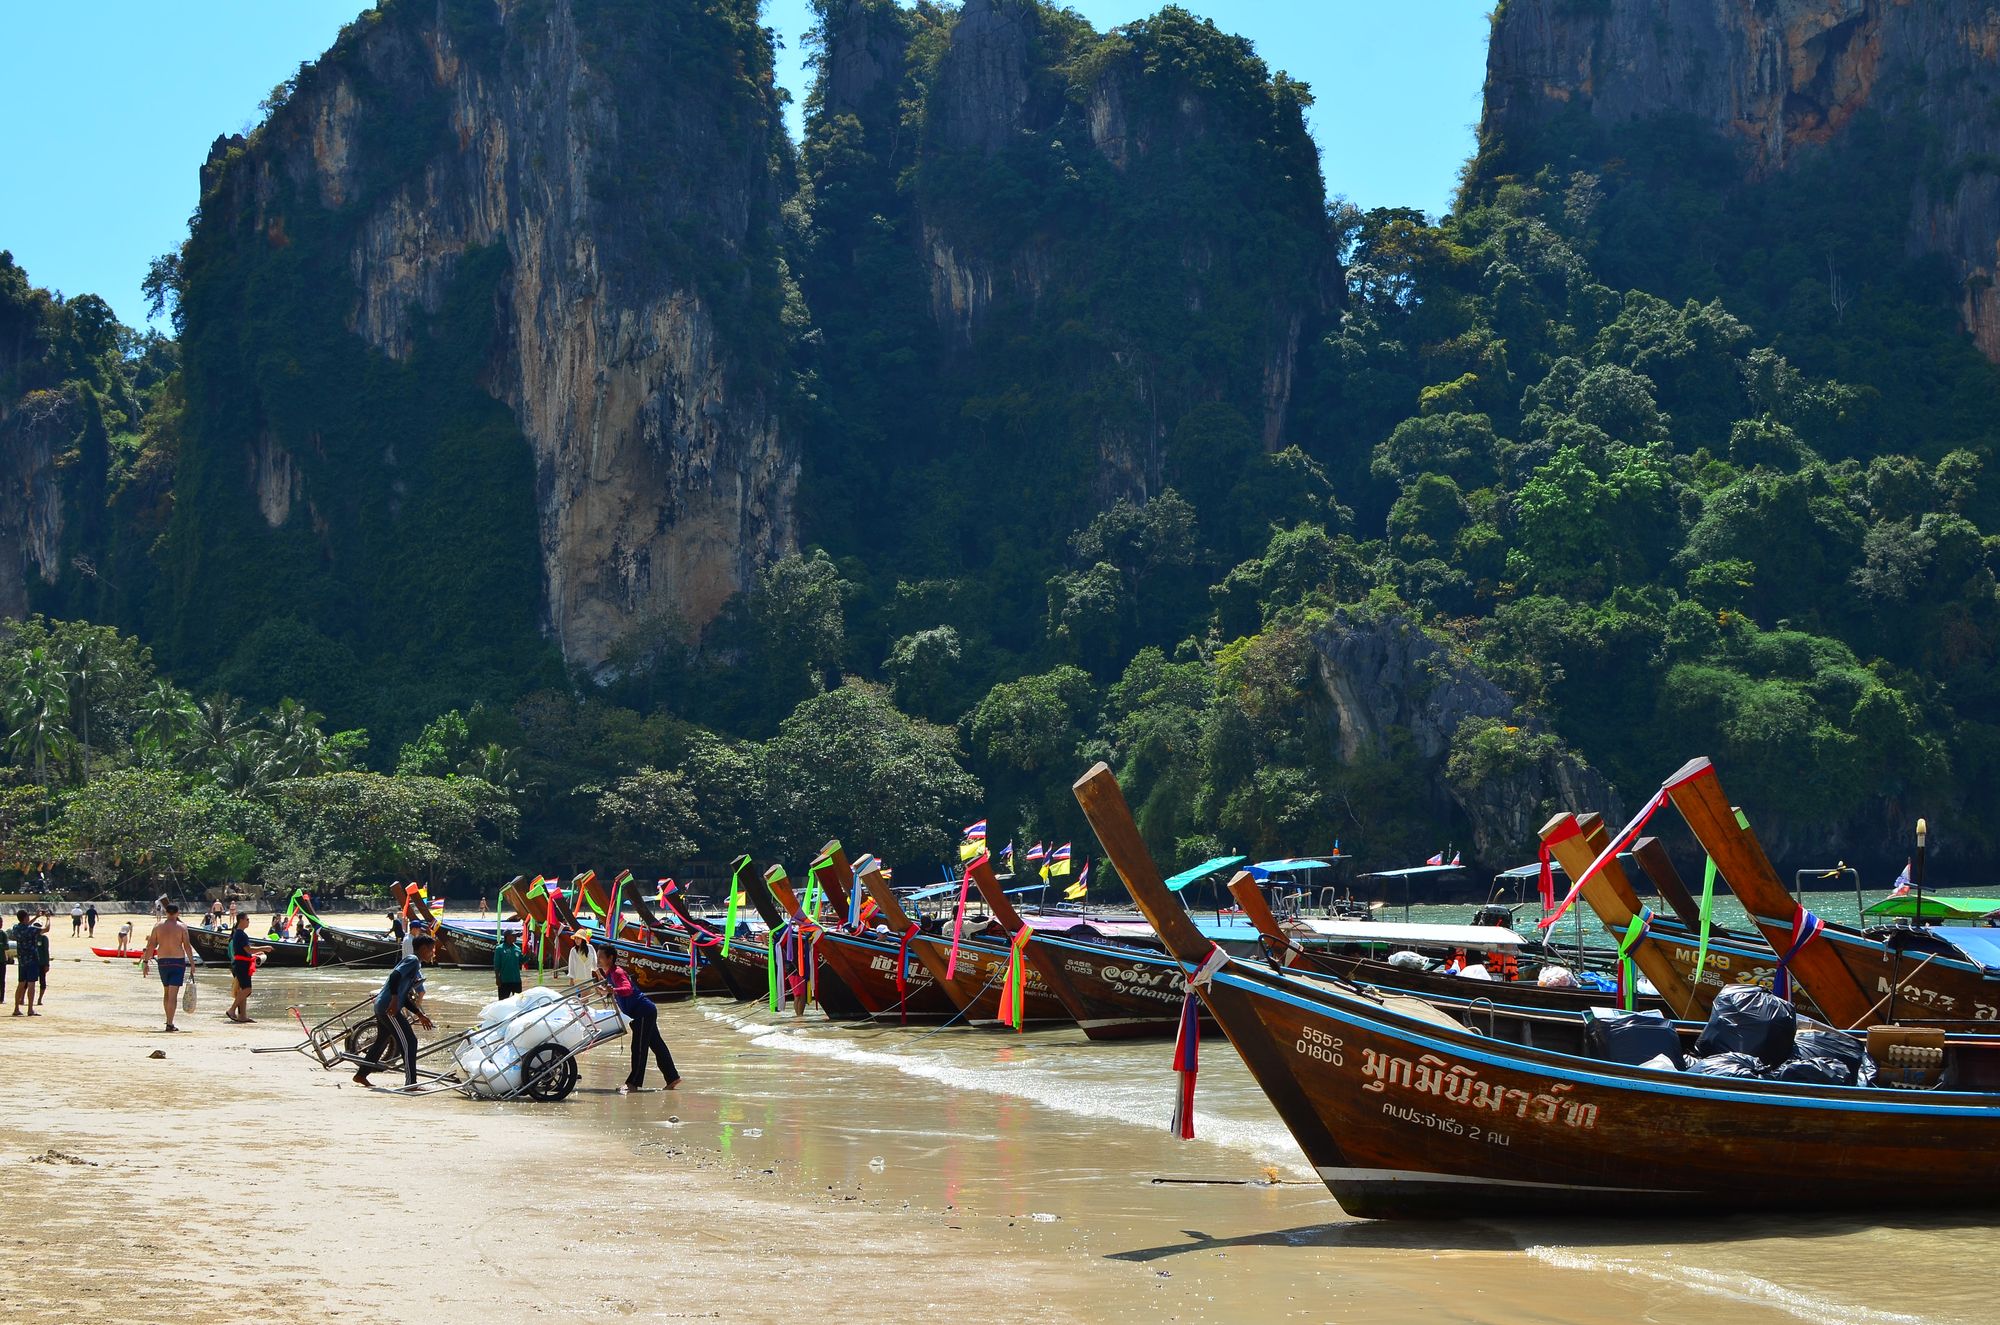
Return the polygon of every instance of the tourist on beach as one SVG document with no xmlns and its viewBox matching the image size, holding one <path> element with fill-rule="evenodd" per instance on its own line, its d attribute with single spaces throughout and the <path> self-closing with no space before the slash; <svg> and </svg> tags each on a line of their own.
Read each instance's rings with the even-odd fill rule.
<svg viewBox="0 0 2000 1325">
<path fill-rule="evenodd" d="M 49 932 L 52 927 L 52 923 L 45 923 L 37 928 L 36 941 L 38 948 L 38 975 L 39 997 L 37 1001 L 45 1014 L 48 998 L 48 979 L 52 962 L 50 949 Z"/>
<path fill-rule="evenodd" d="M 417 1043 L 415 1035 L 404 1015 L 406 1009 L 427 1030 L 435 1025 L 423 1012 L 421 1005 L 425 988 L 420 966 L 434 951 L 434 941 L 427 934 L 415 938 L 413 955 L 401 958 L 386 979 L 373 1004 L 378 1036 L 366 1055 L 369 1064 L 354 1073 L 354 1083 L 366 1086 L 373 1071 L 378 1070 L 390 1045 L 398 1047 L 402 1055 L 406 1089 L 417 1084 Z"/>
<path fill-rule="evenodd" d="M 117 951 L 121 954 L 129 953 L 133 950 L 131 942 L 134 927 L 132 922 L 128 918 L 121 927 L 118 933 Z"/>
<path fill-rule="evenodd" d="M 70 914 L 72 922 L 72 937 L 81 935 L 84 913 L 81 904 L 73 902 Z"/>
<path fill-rule="evenodd" d="M 495 951 L 494 968 L 498 998 L 504 999 L 522 992 L 521 972 L 523 955 L 515 935 L 510 931 L 502 931 Z"/>
<path fill-rule="evenodd" d="M 618 1008 L 631 1022 L 631 1068 L 618 1093 L 626 1094 L 643 1086 L 647 1054 L 652 1053 L 667 1089 L 675 1088 L 681 1079 L 675 1068 L 671 1054 L 659 1033 L 657 1004 L 638 991 L 628 972 L 618 964 L 616 950 L 608 944 L 597 949 L 597 976 L 610 986 Z"/>
<path fill-rule="evenodd" d="M 163 993 L 163 1007 L 165 1015 L 165 1032 L 179 1031 L 175 1021 L 180 993 L 187 977 L 188 967 L 194 956 L 187 927 L 180 919 L 178 903 L 162 898 L 164 917 L 153 927 L 147 944 L 141 955 L 141 972 L 143 978 L 150 962 L 157 957 Z"/>
<path fill-rule="evenodd" d="M 271 940 L 284 941 L 287 936 L 284 929 L 283 918 L 278 913 L 273 912 L 270 918 L 266 937 Z"/>
<path fill-rule="evenodd" d="M 24 1015 L 22 1006 L 25 995 L 27 1016 L 35 1016 L 40 976 L 41 932 L 31 921 L 29 909 L 23 907 L 16 911 L 17 923 L 7 932 L 15 944 L 16 986 L 13 1015 L 17 1017 Z"/>
<path fill-rule="evenodd" d="M 234 984 L 232 1006 L 225 1014 L 229 1020 L 242 1024 L 252 1022 L 247 1010 L 247 1000 L 251 991 L 256 958 L 260 954 L 268 954 L 273 950 L 268 946 L 252 944 L 249 932 L 249 913 L 240 911 L 236 914 L 234 928 L 230 937 L 231 973 Z"/>
<path fill-rule="evenodd" d="M 95 925 L 99 917 L 99 913 L 93 901 L 86 907 L 85 914 L 87 937 L 94 937 Z"/>
</svg>

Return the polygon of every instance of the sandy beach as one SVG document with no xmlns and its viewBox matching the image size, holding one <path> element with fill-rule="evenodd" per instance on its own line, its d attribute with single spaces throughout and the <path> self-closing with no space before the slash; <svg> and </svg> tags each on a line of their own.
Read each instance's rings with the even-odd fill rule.
<svg viewBox="0 0 2000 1325">
<path fill-rule="evenodd" d="M 498 1104 L 365 1090 L 282 1049 L 300 1038 L 290 1005 L 312 1018 L 364 996 L 380 972 L 275 970 L 259 975 L 251 1027 L 224 1021 L 226 976 L 208 968 L 187 1034 L 160 1034 L 158 985 L 127 962 L 76 957 L 83 944 L 58 934 L 48 1017 L 0 1021 L 0 1182 L 15 1218 L 0 1222 L 0 1300 L 21 1320 L 110 1322 L 255 1318 L 472 1322 L 592 1319 L 796 1321 L 802 1313 L 902 1320 L 929 1312 L 1042 1321 L 1796 1321 L 1882 1325 L 1986 1320 L 1978 1273 L 2000 1242 L 1982 1228 L 1802 1220 L 1511 1224 L 1499 1210 L 1456 1224 L 1396 1225 L 1350 1220 L 1299 1165 L 1295 1149 L 1224 1045 L 1205 1053 L 1198 1141 L 1177 1143 L 1163 1128 L 1169 1089 L 1165 1045 L 1091 1046 L 1065 1031 L 1022 1037 L 796 1023 L 738 1003 L 669 1004 L 662 1019 L 687 1083 L 679 1090 L 618 1097 L 622 1042 L 587 1055 L 581 1089 L 564 1105 Z M 434 971 L 431 1002 L 442 1028 L 466 1024 L 490 993 L 480 972 Z M 1897 1266 L 1937 1271 L 1920 1296 Z"/>
</svg>

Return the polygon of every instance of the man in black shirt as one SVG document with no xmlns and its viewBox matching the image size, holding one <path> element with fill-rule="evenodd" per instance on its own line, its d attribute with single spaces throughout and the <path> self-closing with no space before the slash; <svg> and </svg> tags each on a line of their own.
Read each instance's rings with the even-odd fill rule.
<svg viewBox="0 0 2000 1325">
<path fill-rule="evenodd" d="M 249 932 L 249 913 L 238 911 L 230 939 L 230 966 L 234 986 L 231 1006 L 225 1014 L 232 1022 L 245 1023 L 253 1021 L 247 1011 L 247 1000 L 250 994 L 256 958 L 260 954 L 267 954 L 273 950 L 268 945 L 253 945 Z"/>
<path fill-rule="evenodd" d="M 369 1076 L 383 1064 L 392 1046 L 401 1052 L 407 1087 L 415 1087 L 417 1080 L 417 1044 L 414 1032 L 403 1014 L 407 1009 L 426 1030 L 435 1026 L 420 1008 L 425 988 L 420 966 L 434 951 L 434 940 L 428 935 L 418 935 L 414 941 L 414 955 L 402 958 L 390 972 L 376 998 L 374 1008 L 378 1036 L 366 1055 L 367 1063 L 354 1074 L 355 1084 L 369 1085 Z"/>
</svg>

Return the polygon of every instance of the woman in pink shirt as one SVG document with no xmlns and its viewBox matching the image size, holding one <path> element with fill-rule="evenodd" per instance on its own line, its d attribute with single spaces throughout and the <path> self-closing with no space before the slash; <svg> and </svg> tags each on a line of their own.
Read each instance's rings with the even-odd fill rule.
<svg viewBox="0 0 2000 1325">
<path fill-rule="evenodd" d="M 667 1089 L 674 1089 L 680 1082 L 670 1051 L 660 1035 L 658 1009 L 652 1000 L 638 991 L 629 973 L 617 963 L 617 952 L 610 944 L 597 945 L 597 969 L 599 977 L 611 988 L 617 1007 L 631 1022 L 631 1069 L 619 1093 L 624 1094 L 642 1087 L 648 1050 L 652 1053 Z"/>
</svg>

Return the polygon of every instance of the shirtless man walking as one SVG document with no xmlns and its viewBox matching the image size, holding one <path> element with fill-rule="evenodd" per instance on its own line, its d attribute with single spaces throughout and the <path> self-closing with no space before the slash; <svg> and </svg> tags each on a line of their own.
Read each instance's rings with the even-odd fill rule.
<svg viewBox="0 0 2000 1325">
<path fill-rule="evenodd" d="M 157 956 L 162 987 L 166 1032 L 178 1031 L 175 1020 L 179 996 L 186 977 L 188 966 L 194 956 L 186 926 L 180 920 L 178 903 L 164 900 L 164 918 L 153 928 L 141 956 L 142 978 L 150 961 Z"/>
</svg>

